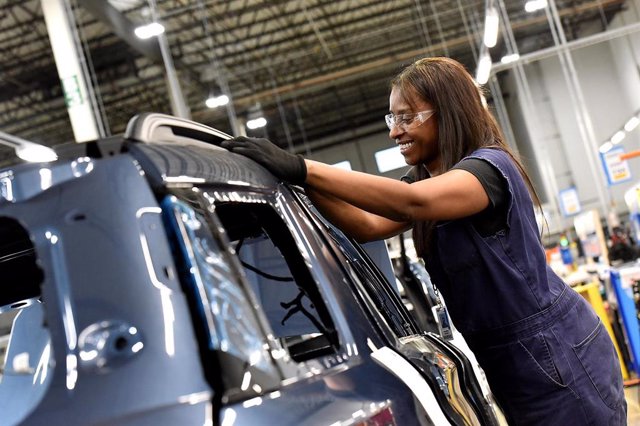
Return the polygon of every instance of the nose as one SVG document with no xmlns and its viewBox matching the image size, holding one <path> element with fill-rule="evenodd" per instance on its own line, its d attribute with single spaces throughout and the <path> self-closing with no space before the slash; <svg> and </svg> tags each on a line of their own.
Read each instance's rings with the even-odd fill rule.
<svg viewBox="0 0 640 426">
<path fill-rule="evenodd" d="M 392 139 L 396 139 L 405 132 L 403 130 L 401 127 L 402 126 L 393 125 L 390 130 L 389 133 L 389 137 Z"/>
</svg>

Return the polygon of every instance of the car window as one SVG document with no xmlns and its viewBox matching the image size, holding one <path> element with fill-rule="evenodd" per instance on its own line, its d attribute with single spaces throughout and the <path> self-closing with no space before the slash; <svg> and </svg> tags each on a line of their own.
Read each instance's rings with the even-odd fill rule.
<svg viewBox="0 0 640 426">
<path fill-rule="evenodd" d="M 338 346 L 338 339 L 334 324 L 316 284 L 292 236 L 283 220 L 272 206 L 266 203 L 229 203 L 216 203 L 216 213 L 226 230 L 230 241 L 242 265 L 246 277 L 254 292 L 274 335 L 288 351 L 291 358 L 299 362 L 335 353 Z"/>
<path fill-rule="evenodd" d="M 44 306 L 41 299 L 41 287 L 44 277 L 38 265 L 35 249 L 26 230 L 16 220 L 0 216 L 0 326 L 0 406 L 2 406 L 2 423 L 17 424 L 36 406 L 44 395 L 52 376 L 53 361 L 50 332 L 44 319 Z"/>
<path fill-rule="evenodd" d="M 232 271 L 230 258 L 210 231 L 209 223 L 203 211 L 197 211 L 191 206 L 170 195 L 163 202 L 163 209 L 167 214 L 167 220 L 183 257 L 183 280 L 188 283 L 196 312 L 201 324 L 207 324 L 204 328 L 208 348 L 217 353 L 222 371 L 215 371 L 214 376 L 222 374 L 227 397 L 258 393 L 277 386 L 280 381 L 280 376 L 268 352 L 269 345 L 245 290 L 238 284 L 237 277 Z"/>
<path fill-rule="evenodd" d="M 396 336 L 406 336 L 416 334 L 417 328 L 395 291 L 386 280 L 383 275 L 369 258 L 364 249 L 354 241 L 346 236 L 338 229 L 324 218 L 315 208 L 305 194 L 299 191 L 295 191 L 298 198 L 317 224 L 326 230 L 336 247 L 346 258 L 348 262 L 344 266 L 352 271 L 355 276 L 362 283 L 365 290 L 377 308 L 377 312 L 381 314 Z"/>
</svg>

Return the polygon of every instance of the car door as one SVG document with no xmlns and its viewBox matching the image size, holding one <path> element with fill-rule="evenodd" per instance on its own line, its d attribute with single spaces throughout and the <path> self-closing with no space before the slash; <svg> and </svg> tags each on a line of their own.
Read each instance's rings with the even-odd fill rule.
<svg viewBox="0 0 640 426">
<path fill-rule="evenodd" d="M 0 317 L 19 310 L 12 322 L 0 386 L 0 424 L 58 425 L 204 424 L 211 409 L 211 389 L 202 374 L 187 304 L 175 273 L 174 261 L 163 227 L 160 207 L 134 160 L 126 154 L 97 159 L 81 158 L 42 165 L 25 165 L 11 170 L 11 202 L 0 201 L 0 271 L 3 287 L 0 293 Z M 40 176 L 46 176 L 47 184 L 41 185 Z"/>
<path fill-rule="evenodd" d="M 368 343 L 380 346 L 382 342 L 361 312 L 353 308 L 351 292 L 337 291 L 327 284 L 337 280 L 336 269 L 325 262 L 324 248 L 315 236 L 304 231 L 306 218 L 287 194 L 201 188 L 177 191 L 163 201 L 162 207 L 175 245 L 179 252 L 182 280 L 186 282 L 199 336 L 203 343 L 201 353 L 207 376 L 215 390 L 214 406 L 219 408 L 218 417 L 222 424 L 323 424 L 434 424 L 415 395 L 400 381 L 371 359 Z"/>
<path fill-rule="evenodd" d="M 296 191 L 297 202 L 304 204 L 311 219 L 315 221 L 319 228 L 324 228 L 328 237 L 327 244 L 333 247 L 338 256 L 343 256 L 342 264 L 347 275 L 353 280 L 355 288 L 360 288 L 360 295 L 364 303 L 370 306 L 374 320 L 379 326 L 388 327 L 388 332 L 394 337 L 388 342 L 422 372 L 423 377 L 428 383 L 451 424 L 498 424 L 492 409 L 484 398 L 475 378 L 470 372 L 464 361 L 464 356 L 458 351 L 453 350 L 438 335 L 421 333 L 403 305 L 396 292 L 370 260 L 363 249 L 322 217 L 301 191 Z"/>
</svg>

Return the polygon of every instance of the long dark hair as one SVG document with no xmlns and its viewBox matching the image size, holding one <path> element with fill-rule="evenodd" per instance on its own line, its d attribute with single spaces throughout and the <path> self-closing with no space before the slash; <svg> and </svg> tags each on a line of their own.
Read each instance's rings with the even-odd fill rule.
<svg viewBox="0 0 640 426">
<path fill-rule="evenodd" d="M 463 158 L 479 148 L 491 148 L 503 150 L 511 157 L 522 175 L 537 206 L 540 207 L 540 201 L 530 179 L 517 155 L 509 148 L 495 119 L 486 106 L 482 90 L 460 62 L 444 57 L 422 58 L 407 67 L 391 82 L 391 88 L 395 88 L 410 105 L 414 94 L 433 105 L 435 109 L 438 122 L 438 147 L 440 159 L 440 174 L 448 171 Z M 429 249 L 433 230 L 435 223 L 431 221 L 414 223 L 413 238 L 418 256 L 424 257 Z M 417 165 L 415 179 L 420 180 L 430 177 L 425 167 Z"/>
</svg>

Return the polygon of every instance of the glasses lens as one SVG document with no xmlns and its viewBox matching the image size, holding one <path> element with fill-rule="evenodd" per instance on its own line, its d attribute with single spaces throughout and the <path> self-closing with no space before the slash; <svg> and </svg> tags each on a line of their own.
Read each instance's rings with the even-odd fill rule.
<svg viewBox="0 0 640 426">
<path fill-rule="evenodd" d="M 384 116 L 387 127 L 391 130 L 394 124 L 394 115 L 392 114 L 388 114 Z"/>
<path fill-rule="evenodd" d="M 405 130 L 415 128 L 421 125 L 426 121 L 433 115 L 435 111 L 431 110 L 423 111 L 414 114 L 412 119 L 405 124 Z"/>
<path fill-rule="evenodd" d="M 436 111 L 431 110 L 427 110 L 412 114 L 402 114 L 397 116 L 392 114 L 385 115 L 385 121 L 389 130 L 392 130 L 393 126 L 397 126 L 404 131 L 415 128 L 419 126 L 429 119 Z"/>
</svg>

